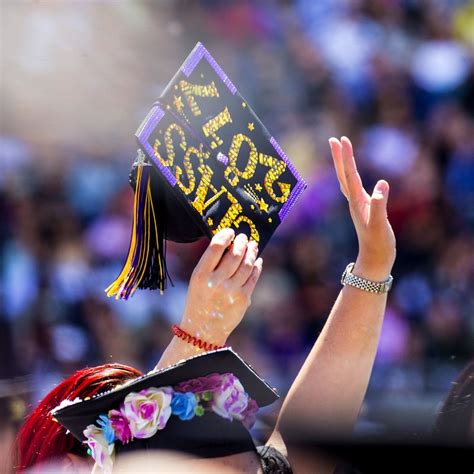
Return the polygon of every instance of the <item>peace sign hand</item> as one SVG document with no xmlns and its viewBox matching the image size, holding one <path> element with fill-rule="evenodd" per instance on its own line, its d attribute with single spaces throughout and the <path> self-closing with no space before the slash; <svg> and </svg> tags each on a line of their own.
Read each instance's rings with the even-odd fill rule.
<svg viewBox="0 0 474 474">
<path fill-rule="evenodd" d="M 353 274 L 375 281 L 382 281 L 387 279 L 393 265 L 396 253 L 396 244 L 395 237 L 387 216 L 387 204 L 389 192 L 389 184 L 384 180 L 380 180 L 376 183 L 372 195 L 368 195 L 364 188 L 356 166 L 351 141 L 346 137 L 342 137 L 340 141 L 332 137 L 329 142 L 336 171 L 342 192 L 349 202 L 350 213 L 356 230 L 359 246 L 359 252 Z"/>
</svg>

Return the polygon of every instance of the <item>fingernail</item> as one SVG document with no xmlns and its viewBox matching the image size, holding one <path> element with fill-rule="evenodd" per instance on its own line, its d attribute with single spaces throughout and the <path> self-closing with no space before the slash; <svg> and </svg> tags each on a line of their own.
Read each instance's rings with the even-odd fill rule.
<svg viewBox="0 0 474 474">
<path fill-rule="evenodd" d="M 234 240 L 233 246 L 238 246 L 239 248 L 244 247 L 247 243 L 248 238 L 247 237 L 245 234 L 241 233 L 242 234 L 238 234 Z"/>
<path fill-rule="evenodd" d="M 247 236 L 244 234 L 238 234 L 233 243 L 234 253 L 240 254 L 244 251 L 247 241 Z"/>
<path fill-rule="evenodd" d="M 224 241 L 224 242 L 227 241 L 231 240 L 234 236 L 235 235 L 235 231 L 233 229 L 229 228 L 225 228 L 218 232 L 215 236 L 216 239 Z"/>
<path fill-rule="evenodd" d="M 241 233 L 237 235 L 236 239 L 240 240 L 238 241 L 246 242 L 248 239 L 247 235 L 243 233 Z"/>
<path fill-rule="evenodd" d="M 250 241 L 248 245 L 248 246 L 252 251 L 257 252 L 258 248 L 258 246 L 257 242 L 253 241 Z"/>
<path fill-rule="evenodd" d="M 383 195 L 386 194 L 386 193 L 388 189 L 388 184 L 384 181 L 380 181 L 376 184 L 375 191 L 377 193 L 379 193 Z"/>
</svg>

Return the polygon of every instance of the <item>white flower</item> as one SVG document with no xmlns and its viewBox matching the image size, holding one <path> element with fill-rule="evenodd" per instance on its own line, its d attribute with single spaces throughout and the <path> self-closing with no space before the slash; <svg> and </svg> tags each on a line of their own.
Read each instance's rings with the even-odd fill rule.
<svg viewBox="0 0 474 474">
<path fill-rule="evenodd" d="M 234 419 L 241 420 L 243 419 L 243 412 L 246 410 L 249 400 L 248 396 L 239 380 L 232 374 L 222 374 L 222 384 L 219 390 L 213 391 L 212 410 L 217 414 L 222 417 L 230 420 Z"/>
<path fill-rule="evenodd" d="M 103 434 L 102 429 L 94 425 L 88 425 L 86 429 L 83 432 L 84 436 L 87 438 L 85 442 L 91 451 L 91 454 L 97 466 L 106 474 L 111 474 L 115 455 L 114 450 L 114 443 L 108 444 Z"/>
<path fill-rule="evenodd" d="M 164 428 L 171 414 L 171 403 L 173 391 L 171 387 L 163 387 L 161 388 L 150 388 L 142 390 L 138 393 L 133 392 L 128 394 L 125 399 L 121 411 L 129 422 L 129 426 L 133 437 L 138 438 L 150 438 L 159 430 Z"/>
</svg>

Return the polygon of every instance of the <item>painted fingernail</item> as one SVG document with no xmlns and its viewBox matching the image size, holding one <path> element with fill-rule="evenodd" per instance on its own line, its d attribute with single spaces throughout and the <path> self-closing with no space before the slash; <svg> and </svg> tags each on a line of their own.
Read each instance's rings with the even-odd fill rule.
<svg viewBox="0 0 474 474">
<path fill-rule="evenodd" d="M 234 230 L 230 228 L 225 228 L 218 232 L 214 237 L 217 240 L 223 242 L 231 241 L 235 234 Z"/>
<path fill-rule="evenodd" d="M 233 243 L 234 254 L 237 255 L 241 254 L 244 250 L 247 243 L 247 236 L 244 234 L 238 234 Z"/>
<path fill-rule="evenodd" d="M 250 241 L 248 244 L 248 248 L 252 251 L 256 253 L 258 250 L 258 246 L 257 242 L 253 241 Z"/>
</svg>

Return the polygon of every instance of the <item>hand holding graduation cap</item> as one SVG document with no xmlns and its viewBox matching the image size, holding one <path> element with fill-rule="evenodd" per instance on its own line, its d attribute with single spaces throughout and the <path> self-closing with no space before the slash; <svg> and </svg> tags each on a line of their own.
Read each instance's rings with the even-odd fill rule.
<svg viewBox="0 0 474 474">
<path fill-rule="evenodd" d="M 214 237 L 195 268 L 190 281 L 186 305 L 180 326 L 187 332 L 211 343 L 219 345 L 224 345 L 227 338 L 240 322 L 250 304 L 251 296 L 262 270 L 263 259 L 257 257 L 258 251 L 257 244 L 253 241 L 248 241 L 246 234 L 240 234 L 235 237 L 233 229 L 227 228 L 217 233 Z"/>
</svg>

